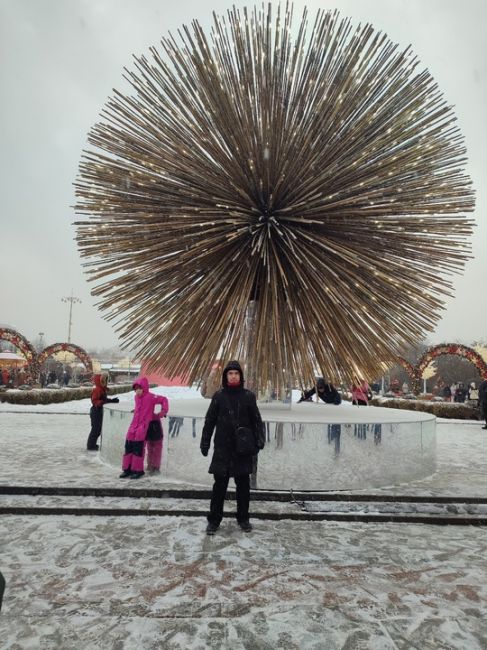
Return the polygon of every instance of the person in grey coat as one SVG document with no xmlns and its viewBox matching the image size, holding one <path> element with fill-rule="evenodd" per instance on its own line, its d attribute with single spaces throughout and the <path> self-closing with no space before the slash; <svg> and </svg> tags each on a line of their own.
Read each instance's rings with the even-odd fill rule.
<svg viewBox="0 0 487 650">
<path fill-rule="evenodd" d="M 237 511 L 236 515 L 239 526 L 245 532 L 250 532 L 252 527 L 249 521 L 250 477 L 253 467 L 253 457 L 265 446 L 265 431 L 254 393 L 244 388 L 244 378 L 242 369 L 238 361 L 231 361 L 224 367 L 222 379 L 222 388 L 215 393 L 206 414 L 200 445 L 201 451 L 204 456 L 208 455 L 212 436 L 214 431 L 214 449 L 209 471 L 214 477 L 214 482 L 208 517 L 207 534 L 212 535 L 216 532 L 222 520 L 225 497 L 230 477 L 234 478 L 236 489 Z M 236 427 L 244 427 L 253 434 L 255 445 L 254 452 L 240 454 L 236 438 Z"/>
</svg>

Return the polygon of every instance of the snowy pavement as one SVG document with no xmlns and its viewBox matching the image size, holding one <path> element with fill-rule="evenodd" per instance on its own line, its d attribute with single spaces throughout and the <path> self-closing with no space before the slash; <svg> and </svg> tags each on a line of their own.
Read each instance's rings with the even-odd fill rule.
<svg viewBox="0 0 487 650">
<path fill-rule="evenodd" d="M 215 538 L 204 535 L 205 519 L 185 516 L 143 516 L 136 517 L 3 515 L 0 519 L 0 568 L 8 581 L 0 621 L 0 648 L 5 650 L 42 649 L 110 649 L 161 648 L 173 650 L 239 649 L 332 650 L 452 649 L 473 650 L 487 648 L 487 531 L 484 527 L 255 520 L 252 534 L 241 533 L 232 518 L 225 518 Z M 116 471 L 100 461 L 97 454 L 84 451 L 88 429 L 87 405 L 76 405 L 79 414 L 48 414 L 0 410 L 0 443 L 4 451 L 0 477 L 0 486 L 122 487 Z M 377 494 L 487 496 L 487 436 L 478 423 L 439 423 L 437 429 L 437 472 L 429 479 L 373 491 Z M 76 502 L 87 507 L 101 502 L 97 497 L 22 496 L 2 495 L 0 503 L 49 506 Z M 130 483 L 130 488 L 190 487 L 157 476 Z M 161 499 L 101 499 L 115 507 L 149 508 Z M 206 505 L 198 500 L 185 500 L 185 507 L 199 509 Z M 180 499 L 164 499 L 164 507 L 179 508 Z M 287 504 L 266 505 L 285 514 Z M 264 504 L 253 502 L 252 508 L 261 510 Z"/>
</svg>

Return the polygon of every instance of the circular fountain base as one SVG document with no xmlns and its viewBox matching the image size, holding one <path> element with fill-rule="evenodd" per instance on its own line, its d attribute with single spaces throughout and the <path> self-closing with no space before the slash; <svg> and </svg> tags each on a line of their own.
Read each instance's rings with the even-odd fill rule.
<svg viewBox="0 0 487 650">
<path fill-rule="evenodd" d="M 395 485 L 427 477 L 436 470 L 436 417 L 426 413 L 377 407 L 360 407 L 344 404 L 337 406 L 312 402 L 287 406 L 279 404 L 259 404 L 266 431 L 266 448 L 258 455 L 258 467 L 252 478 L 252 487 L 263 489 L 321 491 L 363 489 Z M 161 473 L 167 478 L 197 485 L 211 485 L 213 477 L 207 472 L 211 456 L 204 458 L 199 449 L 202 426 L 209 401 L 201 399 L 170 400 L 170 417 L 163 420 L 164 436 L 164 447 Z M 111 405 L 105 407 L 101 456 L 104 462 L 120 467 L 125 437 L 132 415 L 129 409 Z"/>
</svg>

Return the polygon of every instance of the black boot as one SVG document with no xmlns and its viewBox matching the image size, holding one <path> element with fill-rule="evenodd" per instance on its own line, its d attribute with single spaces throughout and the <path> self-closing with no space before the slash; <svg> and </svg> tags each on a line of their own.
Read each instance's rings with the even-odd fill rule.
<svg viewBox="0 0 487 650">
<path fill-rule="evenodd" d="M 215 524 L 211 523 L 208 523 L 206 530 L 207 535 L 214 535 L 218 529 L 219 526 Z"/>
<path fill-rule="evenodd" d="M 125 469 L 118 477 L 122 479 L 131 477 L 132 473 L 130 469 Z"/>
<path fill-rule="evenodd" d="M 132 472 L 130 478 L 133 479 L 138 479 L 142 477 L 145 473 L 144 471 L 135 471 L 137 472 Z"/>
</svg>

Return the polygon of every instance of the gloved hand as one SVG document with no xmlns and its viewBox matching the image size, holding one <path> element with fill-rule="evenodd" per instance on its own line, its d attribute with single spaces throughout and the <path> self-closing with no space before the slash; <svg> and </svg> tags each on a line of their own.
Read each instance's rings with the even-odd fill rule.
<svg viewBox="0 0 487 650">
<path fill-rule="evenodd" d="M 201 448 L 201 452 L 204 457 L 208 456 L 209 449 L 207 448 Z"/>
<path fill-rule="evenodd" d="M 114 397 L 116 398 L 109 399 L 108 402 L 111 403 L 119 403 L 119 401 L 120 401 L 118 397 Z"/>
</svg>

